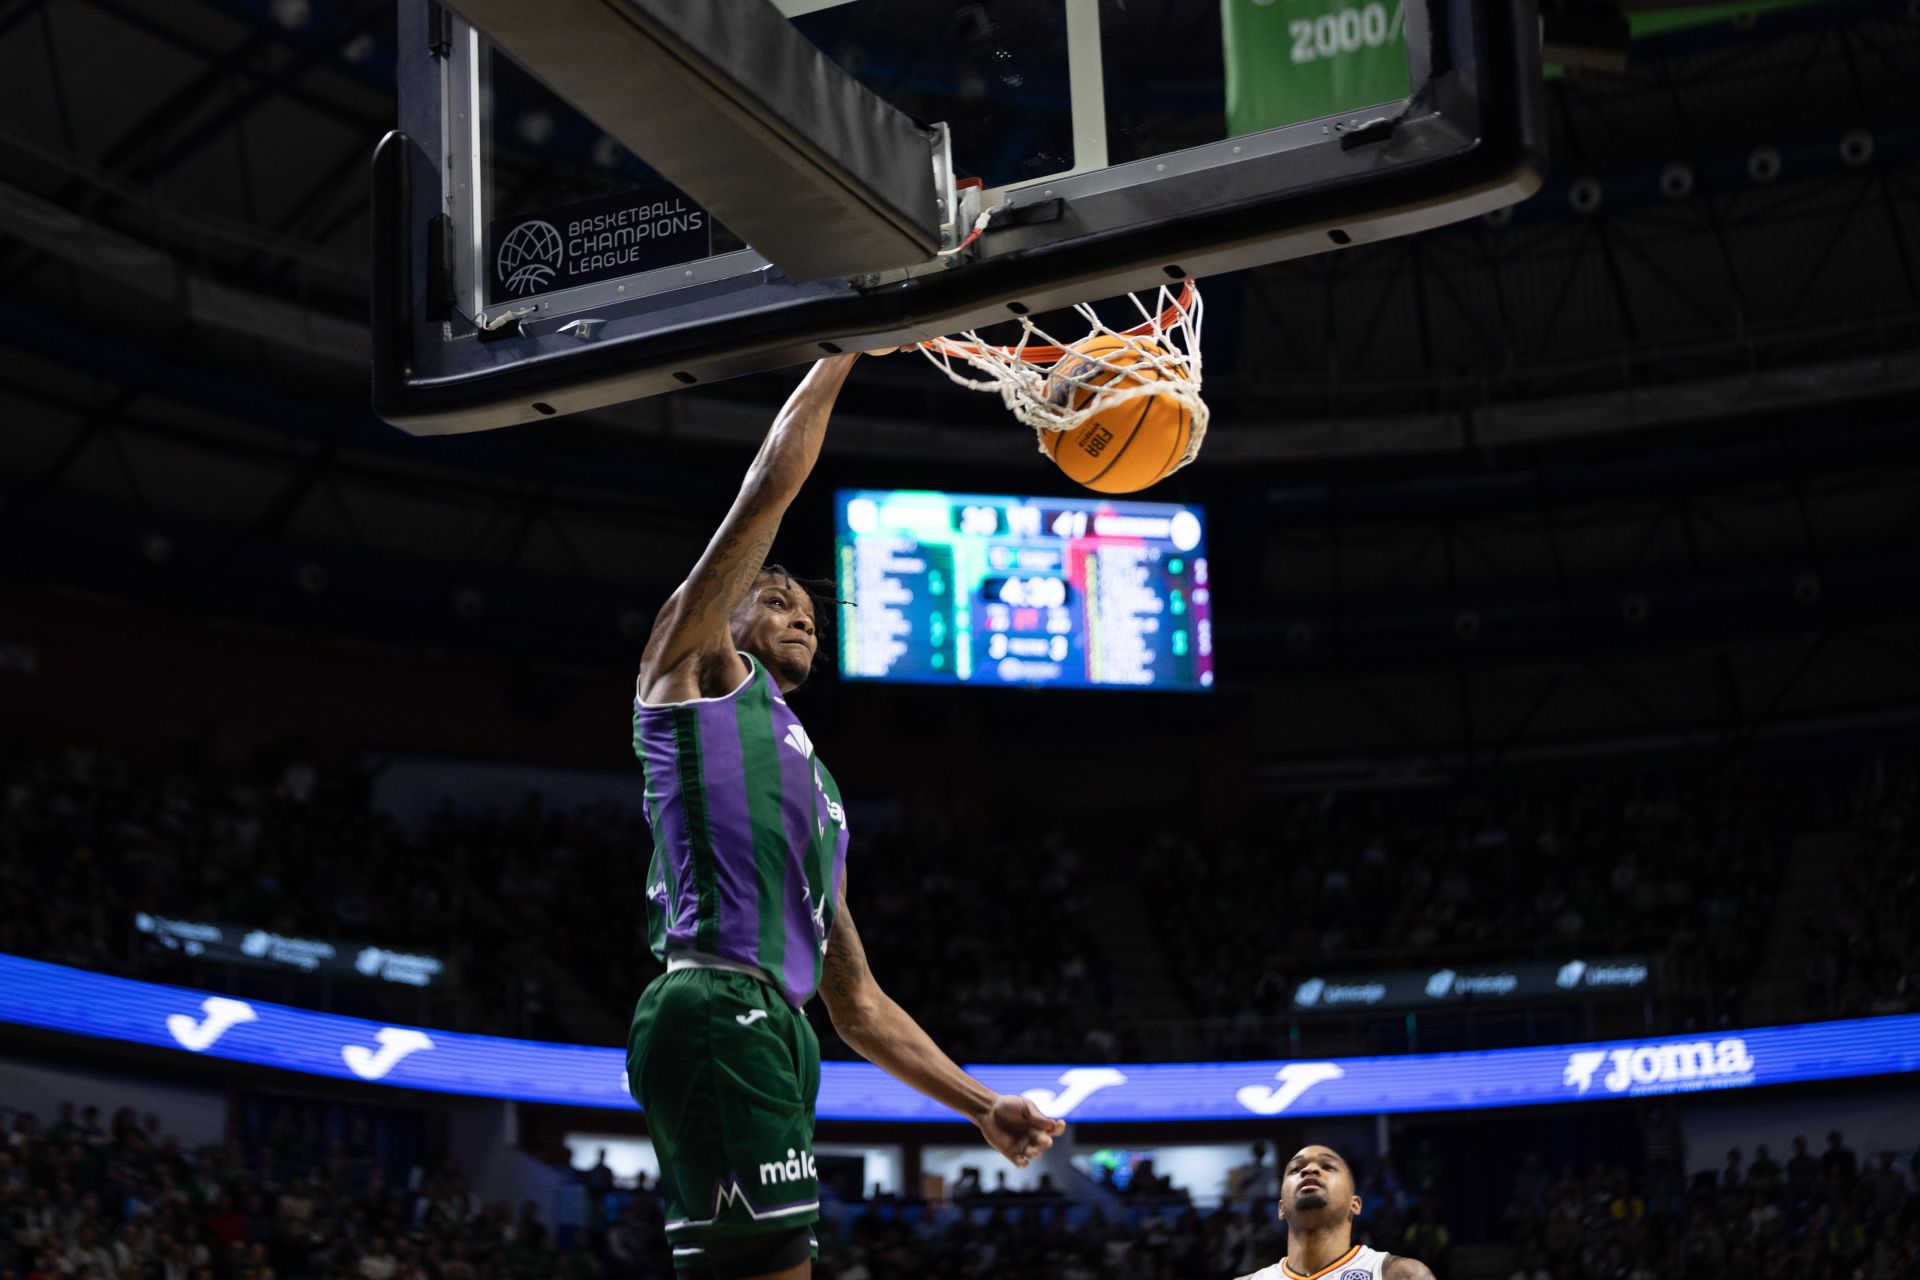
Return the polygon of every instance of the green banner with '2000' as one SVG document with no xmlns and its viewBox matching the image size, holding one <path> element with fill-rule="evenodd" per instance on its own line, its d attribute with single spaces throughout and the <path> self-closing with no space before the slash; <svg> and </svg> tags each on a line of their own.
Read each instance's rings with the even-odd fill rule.
<svg viewBox="0 0 1920 1280">
<path fill-rule="evenodd" d="M 1235 136 L 1403 99 L 1410 93 L 1402 0 L 1222 0 L 1228 130 Z"/>
</svg>

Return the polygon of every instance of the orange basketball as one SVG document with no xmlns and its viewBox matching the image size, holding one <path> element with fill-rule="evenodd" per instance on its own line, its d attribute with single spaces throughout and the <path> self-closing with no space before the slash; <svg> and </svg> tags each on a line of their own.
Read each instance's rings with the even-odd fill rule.
<svg viewBox="0 0 1920 1280">
<path fill-rule="evenodd" d="M 1104 493 L 1129 493 L 1143 490 L 1161 480 L 1179 464 L 1191 441 L 1192 411 L 1174 395 L 1148 392 L 1101 408 L 1074 429 L 1043 433 L 1043 448 L 1068 477 L 1087 488 Z M 1074 345 L 1050 373 L 1047 394 L 1052 404 L 1077 410 L 1086 407 L 1104 387 L 1118 388 L 1171 380 L 1182 375 L 1151 364 L 1151 358 L 1167 354 L 1166 349 L 1148 338 L 1123 339 L 1110 335 L 1097 335 Z"/>
</svg>

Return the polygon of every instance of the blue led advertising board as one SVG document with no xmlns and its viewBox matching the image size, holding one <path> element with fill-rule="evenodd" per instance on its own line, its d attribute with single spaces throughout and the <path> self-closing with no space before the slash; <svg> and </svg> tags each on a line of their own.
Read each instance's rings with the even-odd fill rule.
<svg viewBox="0 0 1920 1280">
<path fill-rule="evenodd" d="M 1728 1089 L 1920 1071 L 1920 1015 L 1901 1015 L 1675 1037 L 1474 1052 L 1300 1061 L 1246 1061 L 1143 1065 L 1026 1065 L 973 1067 L 975 1074 L 996 1091 L 1025 1094 L 1051 1115 L 1098 1122 L 1211 1120 L 1479 1109 Z M 0 1022 L 106 1038 L 315 1075 L 419 1090 L 593 1107 L 630 1108 L 621 1049 L 534 1042 L 384 1024 L 120 978 L 9 956 L 0 956 Z M 865 1063 L 825 1062 L 817 1115 L 823 1120 L 915 1122 L 950 1121 L 953 1114 Z"/>
</svg>

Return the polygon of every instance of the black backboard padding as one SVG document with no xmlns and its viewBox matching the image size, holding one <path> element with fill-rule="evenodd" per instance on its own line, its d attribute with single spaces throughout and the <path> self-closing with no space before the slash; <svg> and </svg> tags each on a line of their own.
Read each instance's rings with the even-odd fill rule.
<svg viewBox="0 0 1920 1280">
<path fill-rule="evenodd" d="M 766 0 L 449 0 L 450 5 L 537 79 L 658 171 L 792 279 L 802 281 L 856 275 L 925 261 L 939 248 L 939 225 L 928 132 L 828 60 Z"/>
</svg>

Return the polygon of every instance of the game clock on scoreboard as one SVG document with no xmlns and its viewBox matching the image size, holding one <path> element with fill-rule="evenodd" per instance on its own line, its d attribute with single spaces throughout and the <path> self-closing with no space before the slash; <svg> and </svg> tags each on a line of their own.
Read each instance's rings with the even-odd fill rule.
<svg viewBox="0 0 1920 1280">
<path fill-rule="evenodd" d="M 836 493 L 836 572 L 842 607 L 839 632 L 841 674 L 852 679 L 948 684 L 1206 690 L 1214 680 L 1211 601 L 1202 509 L 1176 504 L 911 491 L 841 490 Z"/>
</svg>

